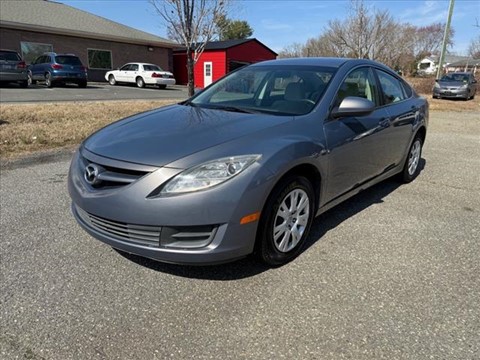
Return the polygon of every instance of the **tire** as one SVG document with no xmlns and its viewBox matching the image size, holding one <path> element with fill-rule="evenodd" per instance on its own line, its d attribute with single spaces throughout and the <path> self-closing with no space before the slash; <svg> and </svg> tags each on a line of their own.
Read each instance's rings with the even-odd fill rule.
<svg viewBox="0 0 480 360">
<path fill-rule="evenodd" d="M 166 89 L 167 87 L 168 86 L 164 84 L 161 84 L 157 86 L 159 87 L 157 88 L 162 89 Z"/>
<path fill-rule="evenodd" d="M 83 82 L 79 82 L 78 85 L 80 88 L 86 88 L 87 86 L 87 81 L 81 81 Z"/>
<path fill-rule="evenodd" d="M 45 76 L 45 84 L 47 88 L 52 88 L 53 84 L 52 80 L 51 79 L 51 74 L 49 73 L 48 72 Z"/>
<path fill-rule="evenodd" d="M 141 88 L 145 87 L 145 83 L 142 77 L 137 77 L 136 79 L 136 83 L 137 87 Z"/>
<path fill-rule="evenodd" d="M 305 243 L 307 237 L 314 217 L 315 209 L 315 195 L 314 190 L 310 181 L 304 177 L 298 176 L 291 176 L 280 182 L 271 193 L 263 210 L 257 234 L 255 254 L 261 261 L 271 266 L 279 266 L 287 263 L 299 255 Z M 296 204 L 292 206 L 293 198 Z"/>
<path fill-rule="evenodd" d="M 30 86 L 36 84 L 36 83 L 35 79 L 34 81 L 32 75 L 29 71 L 27 75 L 27 80 L 28 86 Z"/>
<path fill-rule="evenodd" d="M 108 79 L 109 84 L 112 86 L 116 85 L 117 83 L 115 78 L 114 75 L 110 75 Z"/>
<path fill-rule="evenodd" d="M 418 175 L 420 171 L 419 165 L 421 157 L 423 142 L 420 136 L 416 135 L 409 150 L 400 179 L 404 183 L 408 183 L 414 180 Z"/>
</svg>

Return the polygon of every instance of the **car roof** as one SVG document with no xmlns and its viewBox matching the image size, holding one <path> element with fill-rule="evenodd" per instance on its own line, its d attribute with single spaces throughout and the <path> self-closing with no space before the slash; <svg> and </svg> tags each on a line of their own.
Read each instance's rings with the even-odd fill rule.
<svg viewBox="0 0 480 360">
<path fill-rule="evenodd" d="M 285 65 L 316 66 L 333 67 L 338 68 L 348 63 L 352 66 L 361 65 L 374 65 L 381 68 L 392 71 L 385 65 L 378 62 L 366 59 L 341 58 L 327 57 L 308 57 L 306 58 L 290 58 L 271 60 L 258 63 L 251 66 L 267 66 L 272 65 L 276 66 Z"/>
<path fill-rule="evenodd" d="M 128 63 L 124 64 L 127 65 L 132 64 L 143 65 L 141 66 L 146 65 L 151 65 L 159 67 L 161 67 L 155 64 L 149 63 L 134 62 L 130 62 Z"/>
<path fill-rule="evenodd" d="M 6 49 L 0 49 L 0 51 L 7 52 L 17 53 L 18 55 L 18 52 L 14 50 Z"/>
</svg>

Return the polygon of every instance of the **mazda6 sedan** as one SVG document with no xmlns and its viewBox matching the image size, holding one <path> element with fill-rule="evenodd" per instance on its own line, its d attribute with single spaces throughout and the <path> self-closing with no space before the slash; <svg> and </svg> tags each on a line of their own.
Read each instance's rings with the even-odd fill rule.
<svg viewBox="0 0 480 360">
<path fill-rule="evenodd" d="M 245 67 L 224 77 L 185 102 L 138 114 L 111 124 L 87 138 L 73 157 L 68 182 L 74 217 L 90 235 L 119 250 L 164 262 L 191 264 L 208 264 L 226 262 L 252 254 L 271 266 L 281 265 L 293 259 L 303 250 L 314 217 L 372 185 L 395 175 L 404 182 L 411 182 L 419 173 L 422 147 L 425 141 L 428 118 L 428 103 L 388 67 L 373 61 L 335 58 L 308 58 L 267 61 Z"/>
</svg>

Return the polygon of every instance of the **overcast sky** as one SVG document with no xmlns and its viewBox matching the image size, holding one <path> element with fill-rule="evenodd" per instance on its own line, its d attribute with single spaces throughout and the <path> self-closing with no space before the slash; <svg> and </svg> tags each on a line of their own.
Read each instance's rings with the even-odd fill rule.
<svg viewBox="0 0 480 360">
<path fill-rule="evenodd" d="M 346 18 L 348 9 L 349 1 L 312 0 L 308 1 L 280 0 L 237 0 L 231 13 L 230 18 L 246 20 L 254 30 L 253 36 L 277 52 L 285 46 L 295 42 L 304 43 L 308 38 L 318 36 L 330 20 Z M 154 11 L 148 0 L 56 0 L 58 1 L 106 18 L 159 36 L 166 37 L 166 30 L 162 20 Z M 380 9 L 387 9 L 393 17 L 402 22 L 408 22 L 415 25 L 426 25 L 439 21 L 446 22 L 449 0 L 426 1 L 422 0 L 365 0 L 366 5 Z M 475 26 L 480 20 L 480 0 L 456 0 L 452 21 L 452 25 L 455 31 L 454 46 L 451 50 L 461 55 L 466 55 L 469 43 L 472 38 L 480 34 L 480 28 Z"/>
</svg>

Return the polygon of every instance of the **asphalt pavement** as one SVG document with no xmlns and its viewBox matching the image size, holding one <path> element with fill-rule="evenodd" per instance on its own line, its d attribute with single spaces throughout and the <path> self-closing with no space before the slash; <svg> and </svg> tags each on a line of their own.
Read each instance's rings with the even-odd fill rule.
<svg viewBox="0 0 480 360">
<path fill-rule="evenodd" d="M 384 359 L 480 359 L 480 125 L 478 113 L 431 113 L 431 125 L 424 150 L 421 174 L 412 184 L 400 185 L 392 180 L 381 183 L 317 218 L 306 250 L 294 261 L 280 268 L 268 269 L 249 259 L 215 267 L 194 267 L 163 264 L 118 252 L 89 236 L 77 226 L 71 214 L 66 185 L 68 160 L 3 170 L 0 179 L 1 228 L 0 267 L 0 359 Z M 462 131 L 468 121 L 471 131 Z"/>
<path fill-rule="evenodd" d="M 92 101 L 115 100 L 136 100 L 134 99 L 149 100 L 176 99 L 182 100 L 188 98 L 187 87 L 178 85 L 169 86 L 165 89 L 159 89 L 150 85 L 142 89 L 132 85 L 121 85 L 111 86 L 106 83 L 88 83 L 87 88 L 80 88 L 74 84 L 69 84 L 52 88 L 48 88 L 44 85 L 40 83 L 26 88 L 22 88 L 15 84 L 3 85 L 0 89 L 0 103 L 50 102 L 67 101 Z"/>
</svg>

